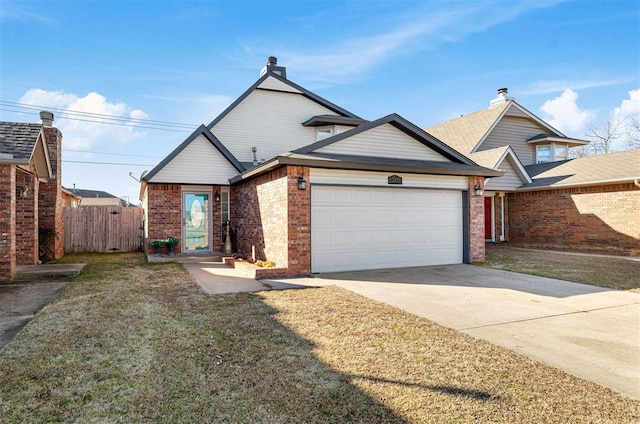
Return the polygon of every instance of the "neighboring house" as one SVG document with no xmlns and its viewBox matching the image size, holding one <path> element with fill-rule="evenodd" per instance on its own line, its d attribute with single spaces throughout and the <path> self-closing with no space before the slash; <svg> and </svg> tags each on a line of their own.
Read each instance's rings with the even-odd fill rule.
<svg viewBox="0 0 640 424">
<path fill-rule="evenodd" d="M 35 265 L 40 260 L 46 261 L 63 256 L 63 203 L 61 187 L 61 144 L 62 136 L 59 130 L 52 127 L 53 114 L 49 112 L 40 112 L 41 124 L 36 124 L 9 122 L 0 122 L 0 279 L 11 279 L 15 277 L 16 265 Z"/>
<path fill-rule="evenodd" d="M 82 198 L 74 193 L 72 192 L 74 191 L 62 187 L 62 191 L 63 203 L 64 207 L 69 207 L 76 208 L 80 206 Z"/>
<path fill-rule="evenodd" d="M 82 200 L 78 205 L 82 207 L 91 206 L 129 206 L 129 203 L 118 197 L 107 192 L 98 190 L 79 189 L 75 188 L 70 189 L 66 189 Z"/>
<path fill-rule="evenodd" d="M 482 167 L 399 116 L 394 114 L 369 122 L 288 80 L 285 68 L 277 65 L 275 57 L 269 59 L 258 80 L 207 126 L 202 125 L 151 171 L 142 177 L 141 198 L 146 216 L 145 240 L 172 237 L 180 238 L 179 252 L 186 253 L 221 251 L 224 221 L 231 220 L 238 252 L 245 256 L 274 261 L 284 277 L 318 272 L 458 263 L 484 260 L 483 212 L 481 192 L 485 178 L 500 176 L 502 172 Z"/>
<path fill-rule="evenodd" d="M 638 217 L 640 194 L 637 182 L 640 177 L 639 150 L 604 156 L 567 160 L 569 148 L 588 144 L 586 140 L 575 139 L 566 136 L 507 96 L 507 89 L 499 89 L 497 98 L 490 102 L 490 107 L 425 129 L 429 133 L 482 166 L 505 171 L 503 176 L 485 181 L 485 237 L 487 241 L 510 241 L 533 246 L 576 249 L 625 254 L 640 254 L 640 221 Z"/>
</svg>

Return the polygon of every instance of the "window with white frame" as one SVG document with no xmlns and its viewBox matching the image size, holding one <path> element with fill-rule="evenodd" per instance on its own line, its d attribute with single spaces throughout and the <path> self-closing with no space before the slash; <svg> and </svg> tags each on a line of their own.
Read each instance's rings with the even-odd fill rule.
<svg viewBox="0 0 640 424">
<path fill-rule="evenodd" d="M 567 158 L 568 149 L 567 145 L 555 145 L 554 148 L 555 146 L 554 152 L 555 160 L 558 161 L 566 160 Z"/>
<path fill-rule="evenodd" d="M 536 163 L 546 163 L 551 161 L 551 145 L 538 145 L 540 146 L 536 146 Z"/>
</svg>

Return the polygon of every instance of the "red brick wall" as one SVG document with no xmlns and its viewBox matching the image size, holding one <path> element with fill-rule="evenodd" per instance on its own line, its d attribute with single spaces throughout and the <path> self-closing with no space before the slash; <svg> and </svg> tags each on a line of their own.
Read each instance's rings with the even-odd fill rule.
<svg viewBox="0 0 640 424">
<path fill-rule="evenodd" d="M 29 173 L 17 170 L 16 175 L 16 219 L 15 223 L 16 231 L 16 265 L 36 265 L 38 261 L 38 207 L 37 203 L 38 195 L 38 185 L 35 173 Z"/>
<path fill-rule="evenodd" d="M 16 267 L 16 246 L 15 227 L 14 225 L 16 212 L 15 181 L 16 170 L 14 165 L 0 165 L 0 280 L 11 279 L 15 277 Z"/>
<path fill-rule="evenodd" d="M 176 237 L 181 238 L 181 231 L 182 227 L 181 222 L 182 217 L 181 206 L 181 185 L 177 184 L 147 184 L 147 199 L 148 211 L 147 222 L 148 236 L 146 242 L 147 251 L 149 251 L 149 247 L 148 243 L 152 240 L 170 237 Z M 181 252 L 181 242 L 176 248 L 176 252 Z"/>
<path fill-rule="evenodd" d="M 469 226 L 470 248 L 469 253 L 471 262 L 480 261 L 485 261 L 485 256 L 484 205 L 484 197 L 475 195 L 474 188 L 477 183 L 484 187 L 484 177 L 468 177 L 469 203 Z"/>
<path fill-rule="evenodd" d="M 40 246 L 41 259 L 45 262 L 55 259 L 61 258 L 64 254 L 64 225 L 63 214 L 64 202 L 62 197 L 61 182 L 61 150 L 62 134 L 57 128 L 51 127 L 44 127 L 46 141 L 49 152 L 49 157 L 53 174 L 53 178 L 44 183 L 41 183 L 39 189 L 39 205 L 38 210 L 39 222 L 39 226 L 51 234 L 51 246 Z M 44 244 L 44 240 L 39 241 Z"/>
<path fill-rule="evenodd" d="M 232 215 L 235 219 L 234 227 L 236 232 L 237 250 L 243 257 L 251 258 L 253 251 L 255 251 L 256 260 L 273 260 L 278 268 L 288 268 L 288 237 L 287 222 L 288 218 L 287 195 L 287 170 L 283 167 L 266 174 L 233 187 L 232 192 Z"/>
<path fill-rule="evenodd" d="M 509 204 L 510 240 L 516 243 L 553 248 L 566 248 L 587 251 L 640 255 L 640 189 L 631 183 L 625 184 L 527 192 L 520 192 L 509 194 Z"/>
</svg>

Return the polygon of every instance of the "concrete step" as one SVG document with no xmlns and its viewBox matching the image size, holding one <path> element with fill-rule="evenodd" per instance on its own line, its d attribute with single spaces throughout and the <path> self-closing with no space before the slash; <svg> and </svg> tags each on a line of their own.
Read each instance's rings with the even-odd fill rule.
<svg viewBox="0 0 640 424">
<path fill-rule="evenodd" d="M 22 265 L 16 267 L 16 277 L 13 281 L 41 280 L 70 279 L 77 277 L 86 264 L 53 264 L 31 265 Z"/>
</svg>

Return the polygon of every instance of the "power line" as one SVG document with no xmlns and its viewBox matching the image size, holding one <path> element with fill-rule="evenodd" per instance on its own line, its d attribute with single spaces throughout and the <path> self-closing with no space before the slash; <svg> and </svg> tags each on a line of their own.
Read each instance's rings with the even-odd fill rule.
<svg viewBox="0 0 640 424">
<path fill-rule="evenodd" d="M 129 163 L 116 163 L 110 162 L 88 161 L 66 160 L 62 160 L 62 162 L 73 163 L 91 164 L 108 165 L 112 165 L 133 166 L 141 166 L 154 167 L 155 165 L 156 164 L 151 164 Z"/>
<path fill-rule="evenodd" d="M 136 157 L 151 158 L 158 158 L 160 157 L 144 155 L 126 154 L 117 153 L 103 152 L 85 150 L 71 149 L 63 148 L 62 151 L 73 152 L 89 153 L 96 154 L 108 155 L 117 156 Z"/>
<path fill-rule="evenodd" d="M 164 121 L 126 117 L 96 113 L 79 111 L 49 107 L 40 105 L 36 105 L 0 100 L 0 110 L 17 113 L 23 113 L 33 115 L 38 115 L 40 110 L 47 110 L 57 113 L 59 118 L 77 121 L 141 128 L 177 132 L 191 132 L 197 125 Z"/>
</svg>

